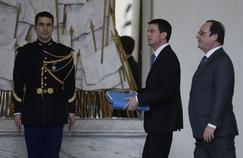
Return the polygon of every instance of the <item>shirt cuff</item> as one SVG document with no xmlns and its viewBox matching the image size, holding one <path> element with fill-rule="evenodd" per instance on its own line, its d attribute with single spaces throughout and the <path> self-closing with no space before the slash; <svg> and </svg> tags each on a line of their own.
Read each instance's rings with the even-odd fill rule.
<svg viewBox="0 0 243 158">
<path fill-rule="evenodd" d="M 216 126 L 212 124 L 208 123 L 207 127 L 208 126 L 212 128 L 216 129 Z"/>
<path fill-rule="evenodd" d="M 138 99 L 137 95 L 135 97 L 138 104 Z"/>
<path fill-rule="evenodd" d="M 21 113 L 15 113 L 12 115 L 16 116 L 17 115 L 21 115 Z"/>
</svg>

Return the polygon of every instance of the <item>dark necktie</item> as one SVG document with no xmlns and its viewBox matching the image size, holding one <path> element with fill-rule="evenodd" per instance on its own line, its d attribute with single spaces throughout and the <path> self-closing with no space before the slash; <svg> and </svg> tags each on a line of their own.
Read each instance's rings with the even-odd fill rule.
<svg viewBox="0 0 243 158">
<path fill-rule="evenodd" d="M 194 75 L 193 76 L 193 80 L 194 80 L 196 75 L 199 71 L 199 70 L 204 63 L 206 62 L 207 58 L 208 57 L 204 56 L 203 57 L 200 62 L 200 64 L 199 64 L 197 69 Z"/>
<path fill-rule="evenodd" d="M 206 55 L 205 57 L 204 55 L 200 62 L 200 64 L 205 62 L 207 59 Z"/>
<path fill-rule="evenodd" d="M 207 59 L 206 55 L 205 57 L 204 55 L 200 62 L 198 68 L 198 69 L 204 64 Z"/>
<path fill-rule="evenodd" d="M 151 57 L 151 67 L 154 62 L 156 57 L 154 53 L 153 53 Z"/>
</svg>

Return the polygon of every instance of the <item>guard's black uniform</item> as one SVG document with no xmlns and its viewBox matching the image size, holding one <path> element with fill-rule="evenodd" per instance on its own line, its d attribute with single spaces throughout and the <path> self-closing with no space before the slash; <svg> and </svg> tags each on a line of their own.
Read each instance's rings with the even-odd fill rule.
<svg viewBox="0 0 243 158">
<path fill-rule="evenodd" d="M 61 125 L 67 123 L 67 119 L 68 113 L 75 113 L 75 72 L 72 49 L 51 40 L 51 41 L 45 44 L 37 40 L 36 42 L 28 44 L 17 49 L 17 54 L 14 67 L 14 72 L 13 77 L 14 81 L 13 100 L 15 107 L 15 113 L 22 113 L 22 123 L 25 125 L 33 125 L 44 126 Z"/>
</svg>

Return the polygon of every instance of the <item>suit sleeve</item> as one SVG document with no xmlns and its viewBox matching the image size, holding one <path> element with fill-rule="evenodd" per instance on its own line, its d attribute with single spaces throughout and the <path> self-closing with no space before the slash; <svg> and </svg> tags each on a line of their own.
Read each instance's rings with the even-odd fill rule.
<svg viewBox="0 0 243 158">
<path fill-rule="evenodd" d="M 13 79 L 14 85 L 12 95 L 12 101 L 14 105 L 14 113 L 21 113 L 22 111 L 23 105 L 23 101 L 25 80 L 25 69 L 24 65 L 25 65 L 24 57 L 24 53 L 23 53 L 21 48 L 20 48 L 16 51 L 17 55 L 15 59 L 13 74 Z"/>
<path fill-rule="evenodd" d="M 209 119 L 209 123 L 210 123 L 217 126 L 217 127 L 221 126 L 222 121 L 224 117 L 225 112 L 228 110 L 232 110 L 232 100 L 234 88 L 234 72 L 233 65 L 231 61 L 228 57 L 225 57 L 221 59 L 216 66 L 214 76 L 214 86 L 215 84 L 214 90 L 215 88 L 214 95 L 215 97 L 213 107 L 211 111 Z"/>
</svg>

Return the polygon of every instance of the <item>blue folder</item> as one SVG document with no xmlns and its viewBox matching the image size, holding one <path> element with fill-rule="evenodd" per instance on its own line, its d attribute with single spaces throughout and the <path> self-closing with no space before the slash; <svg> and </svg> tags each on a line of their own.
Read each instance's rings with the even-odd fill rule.
<svg viewBox="0 0 243 158">
<path fill-rule="evenodd" d="M 128 100 L 128 98 L 130 98 L 135 96 L 138 94 L 134 91 L 130 92 L 131 91 L 113 91 L 109 90 L 108 92 L 107 90 L 105 97 L 106 95 L 107 100 L 112 104 L 113 109 L 123 109 L 126 104 L 127 104 Z M 137 105 L 137 110 L 140 111 L 149 111 L 149 106 L 147 105 L 139 105 L 138 107 Z"/>
</svg>

